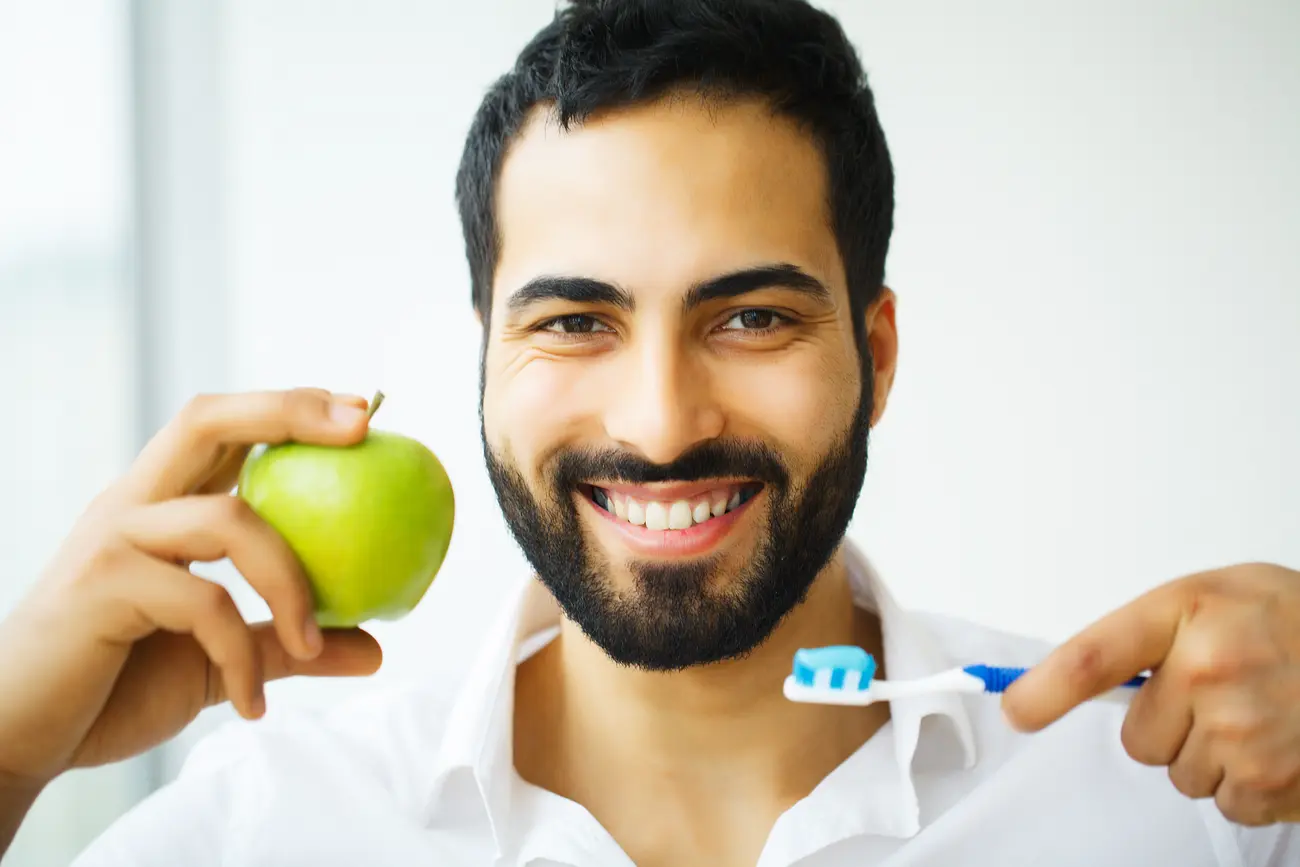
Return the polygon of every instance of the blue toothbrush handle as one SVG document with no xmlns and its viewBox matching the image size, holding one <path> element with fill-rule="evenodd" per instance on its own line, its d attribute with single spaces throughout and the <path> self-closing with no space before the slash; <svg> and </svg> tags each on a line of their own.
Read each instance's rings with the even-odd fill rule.
<svg viewBox="0 0 1300 867">
<path fill-rule="evenodd" d="M 1014 682 L 1029 669 L 1022 667 L 1000 667 L 981 665 L 973 665 L 963 668 L 965 672 L 978 678 L 984 683 L 986 692 L 993 693 L 1002 693 Z M 1149 675 L 1139 675 L 1122 684 L 1122 687 L 1133 688 L 1139 688 L 1148 681 Z"/>
</svg>

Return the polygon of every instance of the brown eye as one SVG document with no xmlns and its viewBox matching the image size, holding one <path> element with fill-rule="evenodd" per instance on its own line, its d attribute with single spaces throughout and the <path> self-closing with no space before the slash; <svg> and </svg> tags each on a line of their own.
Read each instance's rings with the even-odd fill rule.
<svg viewBox="0 0 1300 867">
<path fill-rule="evenodd" d="M 542 330 L 553 333 L 570 334 L 585 334 L 598 333 L 612 330 L 602 322 L 594 317 L 583 314 L 571 314 L 552 319 L 543 324 Z"/>
<path fill-rule="evenodd" d="M 742 311 L 731 317 L 723 326 L 723 330 L 736 331 L 767 331 L 784 323 L 784 318 L 772 310 L 755 308 Z"/>
</svg>

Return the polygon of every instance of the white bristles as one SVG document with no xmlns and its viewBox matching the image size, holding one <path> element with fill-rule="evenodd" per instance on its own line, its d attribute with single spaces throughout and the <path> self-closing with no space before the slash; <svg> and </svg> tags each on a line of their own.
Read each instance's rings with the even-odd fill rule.
<svg viewBox="0 0 1300 867">
<path fill-rule="evenodd" d="M 798 683 L 792 675 L 785 679 L 783 690 L 785 697 L 792 701 L 804 703 L 852 706 L 865 706 L 880 699 L 873 691 L 875 685 L 864 690 L 856 690 L 833 689 L 828 686 L 807 686 Z"/>
<path fill-rule="evenodd" d="M 984 682 L 959 668 L 910 681 L 875 680 L 865 689 L 859 689 L 860 673 L 855 671 L 846 672 L 843 686 L 835 689 L 830 686 L 831 670 L 823 669 L 815 672 L 813 686 L 800 685 L 792 675 L 786 678 L 783 691 L 787 698 L 795 702 L 850 706 L 863 706 L 876 702 L 912 696 L 947 692 L 966 693 L 980 693 L 984 691 Z"/>
</svg>

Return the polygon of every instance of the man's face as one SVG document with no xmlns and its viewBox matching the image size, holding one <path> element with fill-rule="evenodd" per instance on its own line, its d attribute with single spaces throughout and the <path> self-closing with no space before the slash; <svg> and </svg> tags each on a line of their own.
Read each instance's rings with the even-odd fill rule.
<svg viewBox="0 0 1300 867">
<path fill-rule="evenodd" d="M 572 621 L 619 663 L 667 671 L 745 654 L 762 642 L 803 595 L 842 539 L 862 482 L 873 399 L 854 333 L 843 269 L 829 221 L 823 163 L 812 138 L 755 102 L 719 104 L 678 98 L 601 115 L 566 133 L 540 110 L 511 147 L 500 176 L 496 206 L 501 244 L 484 362 L 483 431 L 488 469 L 508 522 L 530 561 Z"/>
</svg>

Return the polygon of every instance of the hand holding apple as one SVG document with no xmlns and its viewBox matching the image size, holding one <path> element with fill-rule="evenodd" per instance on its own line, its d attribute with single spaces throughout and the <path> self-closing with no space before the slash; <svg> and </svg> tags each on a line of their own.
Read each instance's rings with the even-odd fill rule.
<svg viewBox="0 0 1300 867">
<path fill-rule="evenodd" d="M 29 806 L 48 782 L 69 768 L 103 764 L 142 752 L 180 732 L 205 707 L 228 700 L 248 719 L 264 713 L 263 682 L 292 675 L 357 676 L 375 672 L 382 658 L 375 639 L 359 629 L 319 629 L 314 591 L 290 545 L 241 498 L 229 495 L 252 444 L 296 442 L 328 447 L 339 461 L 309 462 L 290 474 L 268 473 L 268 501 L 293 504 L 295 492 L 278 486 L 300 480 L 308 496 L 325 497 L 354 520 L 348 535 L 359 545 L 340 561 L 341 570 L 321 570 L 324 604 L 331 619 L 351 619 L 375 610 L 389 616 L 412 604 L 441 560 L 450 528 L 450 490 L 432 458 L 401 438 L 367 437 L 366 400 L 316 389 L 198 397 L 153 438 L 126 474 L 95 499 L 26 596 L 0 624 L 0 851 L 4 850 Z M 246 624 L 225 588 L 189 572 L 189 563 L 228 558 L 269 607 L 273 621 Z M 361 575 L 382 576 L 392 584 L 356 587 L 349 582 Z M 327 510 L 318 514 L 335 529 L 349 522 Z M 359 508 L 350 495 L 365 496 L 375 509 Z M 338 485 L 332 488 L 321 480 L 333 473 Z"/>
</svg>

